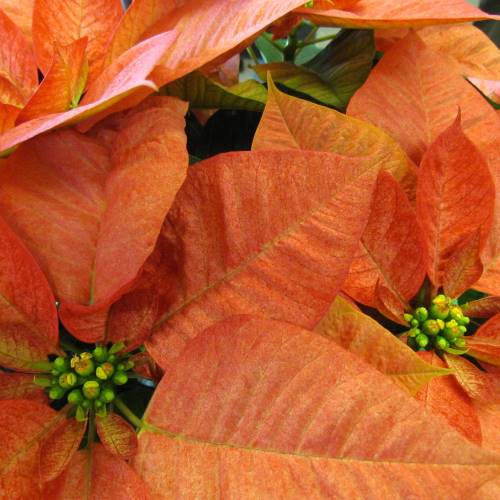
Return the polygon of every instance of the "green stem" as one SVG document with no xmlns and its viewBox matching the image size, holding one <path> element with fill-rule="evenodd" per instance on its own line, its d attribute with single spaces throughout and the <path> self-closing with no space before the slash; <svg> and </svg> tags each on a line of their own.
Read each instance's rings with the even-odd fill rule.
<svg viewBox="0 0 500 500">
<path fill-rule="evenodd" d="M 248 53 L 255 64 L 258 65 L 260 64 L 257 56 L 252 46 L 250 46 L 246 48 L 247 53 Z"/>
<path fill-rule="evenodd" d="M 297 49 L 301 49 L 304 47 L 318 43 L 335 39 L 336 38 L 338 34 L 333 34 L 335 35 L 329 35 L 311 40 L 308 41 L 306 40 L 297 43 Z"/>
<path fill-rule="evenodd" d="M 131 424 L 140 429 L 144 428 L 146 424 L 132 412 L 119 396 L 117 397 L 114 402 L 115 405 Z"/>
<path fill-rule="evenodd" d="M 47 361 L 39 361 L 37 362 L 33 362 L 29 364 L 29 368 L 30 368 L 37 371 L 38 372 L 43 372 L 50 373 L 53 368 L 53 366 L 51 362 Z"/>
</svg>

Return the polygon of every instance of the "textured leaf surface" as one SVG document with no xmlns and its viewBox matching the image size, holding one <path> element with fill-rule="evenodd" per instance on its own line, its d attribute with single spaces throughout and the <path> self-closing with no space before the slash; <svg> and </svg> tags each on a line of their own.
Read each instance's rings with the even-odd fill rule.
<svg viewBox="0 0 500 500">
<path fill-rule="evenodd" d="M 475 404 L 476 411 L 480 420 L 483 439 L 483 448 L 490 450 L 498 454 L 500 453 L 500 434 L 498 431 L 500 424 L 500 404 L 494 405 L 485 405 Z"/>
<path fill-rule="evenodd" d="M 32 21 L 32 17 L 34 0 L 0 0 L 0 8 L 21 30 L 26 37 L 31 40 Z"/>
<path fill-rule="evenodd" d="M 482 437 L 480 423 L 478 416 L 470 398 L 464 391 L 451 374 L 450 376 L 440 377 L 432 379 L 422 390 L 417 393 L 416 398 L 424 404 L 427 411 L 443 416 L 452 427 L 462 434 L 465 438 L 481 447 L 482 441 Z M 425 361 L 438 367 L 446 367 L 446 365 L 435 353 L 429 352 L 418 353 Z"/>
<path fill-rule="evenodd" d="M 47 484 L 43 492 L 44 498 L 49 498 L 55 500 L 79 500 L 83 498 L 90 500 L 110 500 L 121 499 L 148 500 L 148 487 L 129 465 L 120 458 L 107 452 L 101 444 L 94 444 L 91 455 L 85 450 L 79 451 L 74 455 L 68 467 L 58 478 Z"/>
<path fill-rule="evenodd" d="M 137 449 L 137 436 L 134 429 L 121 417 L 113 412 L 102 418 L 97 416 L 96 423 L 97 432 L 101 442 L 107 451 L 120 457 L 125 460 L 132 458 L 135 454 Z"/>
<path fill-rule="evenodd" d="M 57 352 L 58 334 L 58 323 L 54 297 L 45 277 L 32 256 L 13 232 L 4 221 L 0 218 L 0 365 L 7 368 L 32 370 L 37 371 L 36 367 L 33 363 L 40 361 L 47 361 L 48 354 Z"/>
<path fill-rule="evenodd" d="M 458 117 L 453 124 L 440 135 L 425 154 L 421 163 L 417 186 L 417 216 L 426 240 L 426 259 L 428 276 L 436 287 L 442 285 L 445 278 L 444 274 L 448 259 L 455 253 L 464 242 L 478 233 L 479 241 L 477 245 L 481 248 L 490 231 L 493 214 L 495 194 L 493 181 L 487 165 L 479 151 L 464 134 Z M 464 263 L 456 259 L 454 263 L 462 268 Z M 446 276 L 450 277 L 452 272 L 448 267 Z M 474 255 L 478 260 L 478 251 Z M 468 285 L 471 285 L 469 275 Z"/>
<path fill-rule="evenodd" d="M 467 342 L 470 347 L 470 354 L 478 359 L 482 360 L 493 365 L 500 366 L 500 314 L 497 314 L 485 323 L 476 331 L 475 335 L 467 338 Z"/>
<path fill-rule="evenodd" d="M 498 491 L 498 457 L 484 452 L 461 437 L 440 418 L 428 416 L 420 404 L 371 367 L 327 339 L 289 324 L 240 316 L 215 325 L 190 342 L 176 363 L 172 364 L 156 390 L 145 417 L 151 427 L 140 434 L 139 452 L 133 466 L 151 487 L 153 497 L 167 498 L 179 491 L 188 496 L 201 491 L 212 497 L 277 498 L 284 495 L 289 498 L 384 498 L 386 493 L 403 498 L 413 495 L 418 498 L 485 496 Z"/>
<path fill-rule="evenodd" d="M 41 444 L 48 433 L 56 412 L 46 405 L 26 400 L 8 400 L 0 402 L 0 413 L 2 421 L 0 428 L 0 441 L 2 445 L 0 449 L 0 491 L 4 498 L 41 498 L 39 468 Z"/>
<path fill-rule="evenodd" d="M 267 99 L 267 93 L 265 87 L 261 84 L 254 80 L 248 80 L 230 87 L 226 87 L 219 83 L 205 76 L 199 72 L 194 72 L 166 86 L 164 89 L 165 94 L 177 97 L 189 102 L 192 108 L 242 109 L 252 111 L 261 111 Z"/>
<path fill-rule="evenodd" d="M 33 42 L 38 64 L 44 74 L 49 71 L 54 53 L 54 43 L 64 46 L 84 37 L 88 38 L 87 52 L 91 75 L 95 72 L 94 68 L 106 54 L 106 45 L 122 16 L 123 12 L 120 0 L 35 0 L 33 14 Z"/>
<path fill-rule="evenodd" d="M 342 297 L 338 296 L 325 316 L 315 328 L 315 331 L 331 339 L 344 348 L 388 376 L 399 385 L 413 394 L 418 391 L 421 387 L 435 377 L 445 375 L 446 371 L 423 360 L 404 343 L 370 317 L 364 314 Z"/>
<path fill-rule="evenodd" d="M 425 276 L 424 245 L 423 238 L 414 211 L 401 187 L 389 174 L 382 172 L 378 179 L 372 202 L 370 217 L 362 237 L 358 251 L 350 269 L 348 277 L 343 286 L 344 291 L 359 302 L 374 307 L 378 305 L 377 286 L 383 286 L 389 290 L 403 307 L 418 291 Z"/>
<path fill-rule="evenodd" d="M 20 29 L 13 22 L 1 9 L 0 3 L 0 102 L 20 107 L 24 104 L 35 89 L 38 83 L 36 63 L 30 46 Z"/>
<path fill-rule="evenodd" d="M 467 316 L 478 318 L 488 318 L 500 313 L 500 297 L 487 297 L 480 299 L 466 303 L 461 306 Z"/>
<path fill-rule="evenodd" d="M 189 170 L 187 180 L 180 191 L 165 223 L 163 235 L 171 245 L 176 276 L 171 278 L 176 287 L 168 309 L 149 347 L 155 354 L 157 363 L 165 364 L 179 353 L 179 349 L 186 341 L 214 322 L 236 313 L 259 313 L 309 327 L 314 326 L 327 310 L 345 277 L 366 222 L 376 172 L 368 171 L 359 162 L 328 153 L 291 151 L 279 152 L 259 152 L 224 154 L 199 163 Z"/>
<path fill-rule="evenodd" d="M 280 150 L 299 149 L 327 151 L 350 157 L 364 159 L 367 165 L 377 168 L 379 164 L 405 186 L 414 184 L 414 167 L 396 142 L 381 130 L 367 123 L 315 104 L 289 96 L 277 90 L 273 82 L 268 81 L 269 95 L 265 110 L 254 137 L 252 150 Z"/>
<path fill-rule="evenodd" d="M 295 11 L 304 15 L 316 24 L 326 25 L 367 28 L 416 27 L 438 24 L 465 22 L 497 17 L 491 16 L 472 6 L 465 0 L 441 0 L 438 4 L 433 0 L 382 0 L 361 0 L 345 7 L 348 10 L 340 10 L 342 6 L 337 9 L 324 10 L 308 9 L 299 9 Z"/>
<path fill-rule="evenodd" d="M 67 46 L 55 47 L 52 62 L 47 74 L 18 117 L 17 123 L 21 123 L 44 115 L 66 111 L 72 106 L 76 106 L 83 92 L 87 77 L 88 69 L 85 51 L 87 44 L 87 39 L 80 39 Z"/>
<path fill-rule="evenodd" d="M 16 119 L 18 115 L 20 110 L 16 107 L 11 105 L 0 103 L 0 134 L 14 127 Z"/>
<path fill-rule="evenodd" d="M 39 137 L 22 147 L 5 162 L 1 170 L 0 209 L 37 258 L 52 284 L 58 298 L 64 302 L 86 305 L 111 300 L 114 295 L 123 293 L 134 279 L 146 259 L 153 250 L 164 217 L 185 177 L 188 159 L 185 149 L 184 120 L 185 104 L 175 99 L 160 97 L 129 113 L 117 117 L 114 131 L 103 126 L 101 140 L 87 137 L 70 130 L 61 131 Z"/>
<path fill-rule="evenodd" d="M 80 107 L 65 112 L 53 114 L 28 121 L 8 131 L 0 136 L 0 153 L 22 142 L 55 128 L 76 123 L 99 113 L 135 92 L 145 87 L 157 89 L 153 83 L 146 79 L 149 74 L 175 35 L 171 33 L 165 33 L 139 44 L 123 54 L 96 79 L 88 89 Z"/>
<path fill-rule="evenodd" d="M 42 388 L 34 384 L 34 378 L 32 374 L 14 373 L 8 373 L 0 372 L 0 400 L 11 399 L 28 399 L 34 401 L 45 402 L 47 398 Z"/>
</svg>

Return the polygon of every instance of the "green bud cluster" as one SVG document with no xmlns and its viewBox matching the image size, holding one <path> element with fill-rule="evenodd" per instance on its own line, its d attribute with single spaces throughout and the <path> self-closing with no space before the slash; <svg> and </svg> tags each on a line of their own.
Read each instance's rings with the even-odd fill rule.
<svg viewBox="0 0 500 500">
<path fill-rule="evenodd" d="M 35 383 L 45 389 L 50 399 L 55 400 L 61 400 L 66 398 L 67 403 L 76 406 L 75 415 L 76 419 L 82 421 L 86 419 L 90 409 L 94 408 L 96 415 L 105 416 L 109 411 L 109 405 L 116 398 L 117 386 L 121 386 L 127 383 L 129 379 L 129 371 L 134 367 L 134 363 L 129 359 L 129 354 L 121 353 L 126 345 L 122 342 L 112 345 L 109 349 L 103 346 L 97 346 L 90 352 L 82 352 L 71 356 L 59 356 L 52 363 L 51 377 L 43 376 L 35 376 Z"/>
<path fill-rule="evenodd" d="M 470 318 L 465 315 L 457 302 L 444 295 L 440 294 L 434 298 L 429 308 L 423 307 L 419 307 L 411 313 L 404 314 L 404 318 L 411 327 L 407 334 L 407 344 L 415 350 L 432 350 L 443 351 L 455 354 L 464 354 L 467 350 L 467 345 L 464 335 L 467 331 L 467 326 L 470 322 Z"/>
</svg>

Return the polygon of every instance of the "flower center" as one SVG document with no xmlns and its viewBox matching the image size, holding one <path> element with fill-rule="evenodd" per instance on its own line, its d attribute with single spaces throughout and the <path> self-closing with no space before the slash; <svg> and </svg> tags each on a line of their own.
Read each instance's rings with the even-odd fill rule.
<svg viewBox="0 0 500 500">
<path fill-rule="evenodd" d="M 409 323 L 411 327 L 407 334 L 407 344 L 415 350 L 423 351 L 428 350 L 444 351 L 450 353 L 459 355 L 464 354 L 467 350 L 467 345 L 464 336 L 467 331 L 467 326 L 471 320 L 464 313 L 456 301 L 444 295 L 440 294 L 433 299 L 429 308 L 423 307 L 419 307 L 411 313 L 404 314 L 404 319 Z"/>
<path fill-rule="evenodd" d="M 86 419 L 90 410 L 93 409 L 98 416 L 106 416 L 109 412 L 109 406 L 115 398 L 117 393 L 117 386 L 124 386 L 129 380 L 129 371 L 134 367 L 134 363 L 129 358 L 129 353 L 119 354 L 126 346 L 121 342 L 112 346 L 108 349 L 102 346 L 97 346 L 90 352 L 85 351 L 77 354 L 57 357 L 52 363 L 51 378 L 37 376 L 34 382 L 46 388 L 50 400 L 64 400 L 75 407 L 75 419 L 82 421 Z"/>
</svg>

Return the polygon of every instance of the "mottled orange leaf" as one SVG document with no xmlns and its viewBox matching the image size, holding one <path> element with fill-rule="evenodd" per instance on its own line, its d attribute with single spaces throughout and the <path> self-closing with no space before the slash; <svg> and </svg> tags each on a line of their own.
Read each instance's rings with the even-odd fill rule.
<svg viewBox="0 0 500 500">
<path fill-rule="evenodd" d="M 169 368 L 154 394 L 145 415 L 147 426 L 140 434 L 139 451 L 133 466 L 150 486 L 153 497 L 170 497 L 180 491 L 187 497 L 202 493 L 211 498 L 278 498 L 284 494 L 289 498 L 380 498 L 388 495 L 403 498 L 465 498 L 491 495 L 499 488 L 500 458 L 471 444 L 450 427 L 443 418 L 428 414 L 421 405 L 380 373 L 328 339 L 286 323 L 244 316 L 238 316 L 217 324 L 190 341 L 180 357 Z"/>
<path fill-rule="evenodd" d="M 4 221 L 0 217 L 0 365 L 7 368 L 31 371 L 39 371 L 43 367 L 37 367 L 37 361 L 48 361 L 47 356 L 51 353 L 57 352 L 58 334 L 58 323 L 54 297 L 46 279 L 35 260 L 18 238 Z"/>
<path fill-rule="evenodd" d="M 453 249 L 449 258 L 445 263 L 443 271 L 443 289 L 446 295 L 450 297 L 458 297 L 476 283 L 481 276 L 483 268 L 480 258 L 480 231 L 478 230 L 466 238 Z"/>
<path fill-rule="evenodd" d="M 86 450 L 82 450 L 75 453 L 66 470 L 57 478 L 46 485 L 43 491 L 43 498 L 54 500 L 79 500 L 83 498 L 90 500 L 149 500 L 148 487 L 134 470 L 122 459 L 106 451 L 101 444 L 94 444 L 91 454 Z"/>
<path fill-rule="evenodd" d="M 470 348 L 469 350 L 469 354 L 480 360 L 484 361 L 493 365 L 500 366 L 500 314 L 496 314 L 479 328 L 473 336 L 467 338 L 467 343 Z"/>
<path fill-rule="evenodd" d="M 186 341 L 214 322 L 236 313 L 259 313 L 312 328 L 326 312 L 344 280 L 367 219 L 376 172 L 360 168 L 359 161 L 324 152 L 279 151 L 225 153 L 199 163 L 188 171 L 188 177 L 166 219 L 163 234 L 173 249 L 171 257 L 175 263 L 172 281 L 175 287 L 168 310 L 164 315 L 149 346 L 150 351 L 154 349 L 156 361 L 163 366 L 176 356 Z"/>
<path fill-rule="evenodd" d="M 34 384 L 34 378 L 33 374 L 15 373 L 0 372 L 0 399 L 29 399 L 33 401 L 46 402 L 47 398 L 42 388 Z"/>
<path fill-rule="evenodd" d="M 57 413 L 47 405 L 32 401 L 22 400 L 6 400 L 0 402 L 0 415 L 2 422 L 0 429 L 0 480 L 0 491 L 3 498 L 41 498 L 40 483 L 40 454 L 43 440 L 51 430 L 51 425 L 56 418 Z"/>
<path fill-rule="evenodd" d="M 7 130 L 14 127 L 16 119 L 19 113 L 20 109 L 14 106 L 6 104 L 0 103 L 0 135 Z"/>
<path fill-rule="evenodd" d="M 0 0 L 0 8 L 21 30 L 26 37 L 31 41 L 32 21 L 32 17 L 34 0 Z"/>
<path fill-rule="evenodd" d="M 480 318 L 489 318 L 499 313 L 500 313 L 500 297 L 486 297 L 481 299 L 480 299 L 466 303 L 461 306 L 465 314 L 471 317 Z"/>
<path fill-rule="evenodd" d="M 426 240 L 426 259 L 428 276 L 436 287 L 442 285 L 445 279 L 444 275 L 447 262 L 453 255 L 464 241 L 479 232 L 479 249 L 483 246 L 491 227 L 495 197 L 494 186 L 489 169 L 480 152 L 463 133 L 459 117 L 438 137 L 425 154 L 421 163 L 417 186 L 417 216 Z M 459 259 L 455 260 L 456 266 L 463 266 Z M 448 269 L 446 274 L 450 277 L 452 272 Z"/>
<path fill-rule="evenodd" d="M 474 7 L 465 0 L 441 0 L 437 2 L 433 0 L 361 0 L 351 5 L 347 5 L 343 11 L 342 3 L 336 8 L 328 10 L 302 8 L 296 11 L 317 24 L 322 25 L 344 26 L 351 28 L 379 28 L 414 27 L 472 21 L 491 18 L 496 20 L 499 16 L 492 16 Z"/>
<path fill-rule="evenodd" d="M 414 211 L 401 187 L 391 175 L 382 171 L 379 176 L 373 198 L 369 220 L 360 243 L 359 249 L 351 266 L 349 274 L 342 288 L 344 292 L 363 304 L 376 307 L 378 301 L 376 291 L 378 282 L 392 293 L 403 306 L 414 296 L 419 289 L 425 276 L 424 241 Z"/>
<path fill-rule="evenodd" d="M 125 460 L 132 458 L 136 454 L 138 442 L 135 430 L 124 419 L 115 413 L 111 413 L 104 417 L 96 417 L 96 427 L 99 438 L 104 447 L 107 451 L 120 457 Z"/>
<path fill-rule="evenodd" d="M 315 328 L 316 332 L 331 339 L 348 351 L 354 354 L 386 375 L 399 385 L 413 394 L 432 379 L 438 376 L 446 375 L 447 371 L 423 361 L 412 349 L 370 317 L 364 314 L 343 298 L 338 296 L 325 316 Z"/>
<path fill-rule="evenodd" d="M 476 411 L 480 421 L 483 438 L 483 448 L 494 452 L 500 455 L 500 434 L 498 430 L 500 427 L 500 404 L 495 405 L 487 404 L 481 404 L 475 403 Z"/>
<path fill-rule="evenodd" d="M 88 69 L 85 51 L 88 39 L 84 38 L 78 40 L 67 46 L 54 46 L 53 60 L 48 72 L 39 87 L 31 97 L 17 118 L 17 124 L 45 115 L 66 111 L 72 107 L 76 107 L 84 89 L 87 78 Z"/>
<path fill-rule="evenodd" d="M 41 478 L 43 482 L 51 481 L 61 474 L 68 465 L 76 451 L 78 450 L 87 427 L 87 421 L 80 422 L 72 418 L 65 418 L 54 429 L 48 438 L 44 440 L 41 450 L 40 465 Z"/>
<path fill-rule="evenodd" d="M 110 66 L 90 85 L 80 106 L 71 110 L 37 118 L 24 123 L 8 131 L 0 136 L 0 153 L 13 147 L 22 142 L 55 128 L 76 123 L 97 114 L 146 87 L 156 89 L 154 83 L 146 79 L 166 48 L 177 35 L 172 33 L 166 33 L 145 41 L 135 46 L 125 53 Z"/>
<path fill-rule="evenodd" d="M 132 111 L 116 117 L 114 131 L 102 129 L 103 137 L 93 139 L 68 129 L 41 136 L 24 145 L 5 161 L 0 170 L 0 211 L 9 221 L 36 257 L 62 303 L 60 311 L 63 318 L 71 315 L 71 303 L 81 306 L 112 302 L 129 289 L 145 261 L 153 249 L 164 218 L 186 174 L 188 160 L 185 146 L 184 119 L 186 104 L 174 98 L 157 97 Z"/>
<path fill-rule="evenodd" d="M 450 376 L 440 377 L 434 378 L 420 391 L 416 394 L 415 398 L 423 403 L 427 411 L 443 416 L 452 427 L 462 434 L 465 438 L 481 447 L 482 439 L 480 421 L 470 398 L 456 381 L 454 377 Z M 437 367 L 446 367 L 446 364 L 433 352 L 428 351 L 418 353 L 423 360 Z"/>
<path fill-rule="evenodd" d="M 95 70 L 106 53 L 106 46 L 111 37 L 123 14 L 120 0 L 35 0 L 33 14 L 33 43 L 38 65 L 44 74 L 47 74 L 51 66 L 54 55 L 54 45 L 63 46 L 69 45 L 77 40 L 85 37 L 89 38 L 86 53 L 89 63 L 90 79 L 95 78 Z"/>
<path fill-rule="evenodd" d="M 417 30 L 418 36 L 424 41 L 427 46 L 452 58 L 457 62 L 463 75 L 492 80 L 500 80 L 500 53 L 494 42 L 480 29 L 470 24 L 460 24 L 462 25 L 439 26 L 428 27 Z M 376 31 L 375 35 L 378 49 L 386 51 L 391 47 L 393 43 L 407 35 L 408 30 L 384 30 Z"/>
<path fill-rule="evenodd" d="M 415 182 L 414 166 L 398 144 L 390 136 L 371 124 L 347 116 L 334 110 L 280 92 L 269 77 L 268 82 L 268 98 L 264 112 L 254 137 L 252 150 L 279 150 L 298 149 L 328 151 L 349 157 L 363 158 L 368 166 L 378 168 L 379 165 L 390 173 L 404 186 L 412 189 Z"/>
<path fill-rule="evenodd" d="M 34 57 L 28 41 L 21 31 L 7 15 L 2 11 L 0 5 L 0 103 L 7 104 L 18 107 L 22 107 L 26 102 L 35 89 L 38 83 L 37 69 Z"/>
</svg>

